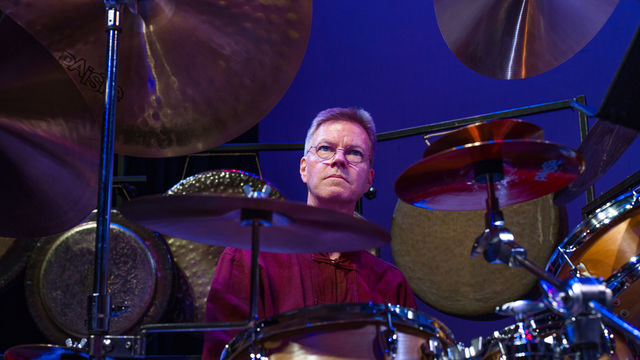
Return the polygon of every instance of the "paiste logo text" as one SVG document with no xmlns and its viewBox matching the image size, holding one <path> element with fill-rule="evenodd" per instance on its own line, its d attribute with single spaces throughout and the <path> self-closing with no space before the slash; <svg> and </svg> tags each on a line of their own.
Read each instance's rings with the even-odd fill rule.
<svg viewBox="0 0 640 360">
<path fill-rule="evenodd" d="M 105 91 L 105 81 L 106 77 L 105 73 L 96 71 L 94 67 L 88 64 L 84 58 L 76 57 L 73 53 L 66 51 L 58 57 L 58 61 L 64 66 L 66 70 L 73 74 L 79 79 L 81 84 L 94 91 L 102 95 Z M 124 90 L 119 86 L 117 86 L 116 95 L 117 101 L 121 101 L 124 96 Z"/>
</svg>

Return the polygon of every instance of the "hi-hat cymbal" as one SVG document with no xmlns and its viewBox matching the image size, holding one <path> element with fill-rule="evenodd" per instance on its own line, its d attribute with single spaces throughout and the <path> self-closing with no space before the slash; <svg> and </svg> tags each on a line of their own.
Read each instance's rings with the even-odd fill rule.
<svg viewBox="0 0 640 360">
<path fill-rule="evenodd" d="M 63 359 L 76 360 L 84 360 L 89 358 L 88 353 L 82 351 L 82 349 L 45 344 L 31 344 L 27 345 L 21 345 L 10 348 L 4 353 L 7 360 L 32 360 L 36 359 L 59 360 Z"/>
<path fill-rule="evenodd" d="M 0 102 L 0 168 L 2 172 L 0 179 L 0 235 L 10 237 L 37 237 L 49 235 L 69 229 L 83 220 L 96 207 L 97 195 L 98 160 L 100 131 L 80 93 L 58 63 L 41 44 L 11 19 L 0 14 Z"/>
<path fill-rule="evenodd" d="M 571 183 L 584 169 L 584 161 L 574 150 L 564 146 L 539 140 L 504 140 L 500 142 L 485 142 L 469 144 L 438 153 L 423 159 L 406 169 L 395 182 L 395 191 L 399 198 L 408 203 L 420 207 L 436 210 L 477 210 L 485 208 L 487 194 L 486 185 L 475 181 L 474 164 L 481 161 L 493 159 L 502 159 L 504 178 L 495 183 L 495 193 L 501 207 L 537 198 L 556 191 Z"/>
<path fill-rule="evenodd" d="M 434 141 L 423 153 L 424 158 L 439 152 L 467 144 L 482 142 L 494 140 L 495 141 L 509 139 L 531 139 L 544 140 L 544 132 L 540 127 L 534 124 L 517 119 L 498 119 L 469 125 L 446 134 Z"/>
<path fill-rule="evenodd" d="M 599 31 L 618 4 L 618 0 L 568 0 L 556 1 L 534 0 L 434 0 L 434 6 L 439 28 L 449 48 L 460 61 L 473 70 L 486 76 L 501 79 L 520 79 L 530 77 L 552 69 L 563 63 L 583 48 Z"/>
<path fill-rule="evenodd" d="M 276 199 L 256 199 L 232 196 L 219 196 L 208 194 L 192 194 L 194 195 L 151 196 L 136 199 L 123 205 L 120 210 L 128 218 L 137 223 L 164 234 L 203 243 L 246 249 L 251 249 L 252 229 L 251 225 L 243 225 L 242 210 L 257 212 L 273 216 L 270 225 L 260 227 L 260 250 L 269 252 L 304 253 L 359 250 L 378 247 L 390 242 L 390 236 L 384 229 L 368 221 L 334 211 Z"/>
<path fill-rule="evenodd" d="M 257 123 L 280 99 L 291 83 L 303 58 L 310 31 L 312 0 L 284 1 L 151 0 L 147 1 L 128 1 L 128 7 L 121 6 L 121 27 L 117 81 L 117 91 L 115 151 L 120 154 L 149 157 L 177 156 L 206 150 L 226 142 L 241 134 Z M 102 119 L 106 39 L 104 28 L 105 2 L 92 0 L 62 0 L 53 2 L 0 0 L 0 8 L 26 29 L 50 51 L 74 82 L 97 119 Z"/>
</svg>

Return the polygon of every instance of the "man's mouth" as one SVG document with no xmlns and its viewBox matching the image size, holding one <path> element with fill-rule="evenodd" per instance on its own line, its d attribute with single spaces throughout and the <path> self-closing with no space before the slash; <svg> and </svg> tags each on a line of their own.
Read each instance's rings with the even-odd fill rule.
<svg viewBox="0 0 640 360">
<path fill-rule="evenodd" d="M 343 180 L 347 182 L 349 181 L 343 176 L 339 174 L 332 174 L 334 175 L 330 175 L 325 178 L 327 179 L 334 178 Z"/>
</svg>

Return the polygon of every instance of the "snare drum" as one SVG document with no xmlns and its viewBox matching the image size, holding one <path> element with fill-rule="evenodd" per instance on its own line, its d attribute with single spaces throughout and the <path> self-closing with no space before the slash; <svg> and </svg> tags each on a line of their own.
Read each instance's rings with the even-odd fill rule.
<svg viewBox="0 0 640 360">
<path fill-rule="evenodd" d="M 396 306 L 369 303 L 337 304 L 315 306 L 292 311 L 261 321 L 254 327 L 246 329 L 232 340 L 226 347 L 221 358 L 226 360 L 255 358 L 251 354 L 266 356 L 271 360 L 294 359 L 392 359 L 463 359 L 451 332 L 444 324 L 437 320 L 410 309 Z"/>
<path fill-rule="evenodd" d="M 640 293 L 640 281 L 636 281 L 640 276 L 640 217 L 640 186 L 631 192 L 622 195 L 599 209 L 582 222 L 569 237 L 562 242 L 552 255 L 547 265 L 546 269 L 561 279 L 569 278 L 579 271 L 592 276 L 605 278 L 608 287 L 612 290 L 614 298 L 614 313 L 637 328 L 640 326 Z"/>
</svg>

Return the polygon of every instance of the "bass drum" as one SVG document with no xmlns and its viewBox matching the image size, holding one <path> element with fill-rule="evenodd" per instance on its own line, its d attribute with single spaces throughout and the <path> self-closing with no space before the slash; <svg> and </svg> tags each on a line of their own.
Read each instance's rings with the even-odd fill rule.
<svg viewBox="0 0 640 360">
<path fill-rule="evenodd" d="M 67 231 L 57 235 L 41 238 L 33 251 L 28 263 L 25 276 L 25 292 L 29 311 L 43 334 L 55 344 L 64 344 L 67 338 L 77 341 L 81 338 L 87 338 L 87 311 L 88 297 L 93 291 L 96 220 L 95 209 L 86 221 Z M 164 240 L 158 235 L 127 220 L 116 210 L 112 210 L 110 229 L 108 289 L 111 295 L 112 315 L 109 332 L 113 335 L 134 334 L 140 325 L 159 322 L 170 303 L 174 280 L 174 268 L 169 251 Z"/>
<path fill-rule="evenodd" d="M 307 359 L 321 360 L 372 359 L 461 359 L 462 355 L 458 350 L 453 335 L 443 323 L 411 309 L 396 306 L 368 303 L 352 303 L 314 306 L 288 312 L 264 320 L 240 333 L 227 345 L 221 357 L 222 360 L 258 358 L 267 357 L 272 360 Z"/>
<path fill-rule="evenodd" d="M 218 260 L 225 247 L 199 243 L 165 235 L 169 247 L 178 271 L 179 284 L 178 298 L 172 319 L 181 322 L 203 322 L 205 319 L 206 301 Z M 164 194 L 168 196 L 204 193 L 244 196 L 242 187 L 250 184 L 253 190 L 261 190 L 266 185 L 271 185 L 272 191 L 269 196 L 271 198 L 284 199 L 284 197 L 273 185 L 253 174 L 238 170 L 214 170 L 200 173 L 180 181 Z"/>
<path fill-rule="evenodd" d="M 640 233 L 640 186 L 633 191 L 624 194 L 600 208 L 587 218 L 563 241 L 552 255 L 545 269 L 561 279 L 565 279 L 574 276 L 576 272 L 606 279 L 607 286 L 612 290 L 614 298 L 613 310 L 617 315 L 637 328 L 640 326 L 640 281 L 635 281 L 640 278 Z"/>
</svg>

